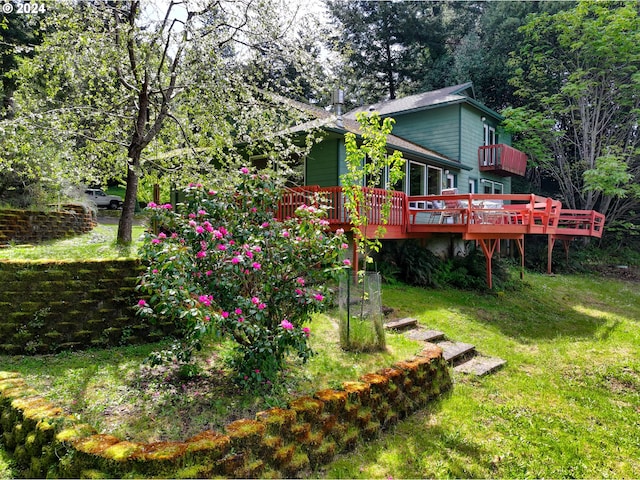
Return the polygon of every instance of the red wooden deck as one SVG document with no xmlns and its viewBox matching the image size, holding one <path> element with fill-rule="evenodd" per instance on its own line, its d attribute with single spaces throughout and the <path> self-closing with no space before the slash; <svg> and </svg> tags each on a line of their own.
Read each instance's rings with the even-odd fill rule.
<svg viewBox="0 0 640 480">
<path fill-rule="evenodd" d="M 391 198 L 391 214 L 386 226 L 385 239 L 425 238 L 437 233 L 460 234 L 464 240 L 474 240 L 479 243 L 487 259 L 488 283 L 491 288 L 491 259 L 499 241 L 505 239 L 516 241 L 524 265 L 524 235 L 529 234 L 549 235 L 549 271 L 553 245 L 557 239 L 567 242 L 581 236 L 602 237 L 605 217 L 597 211 L 563 210 L 560 201 L 531 194 L 504 194 L 500 195 L 476 194 L 409 196 L 401 192 L 378 189 L 366 189 L 368 198 L 374 205 L 368 215 L 368 227 L 364 234 L 372 236 L 381 222 L 381 206 L 387 197 Z M 294 217 L 296 208 L 303 204 L 309 205 L 317 202 L 317 195 L 329 205 L 328 220 L 333 231 L 341 228 L 347 231 L 351 229 L 341 187 L 306 186 L 287 190 L 279 207 L 278 218 Z"/>
</svg>

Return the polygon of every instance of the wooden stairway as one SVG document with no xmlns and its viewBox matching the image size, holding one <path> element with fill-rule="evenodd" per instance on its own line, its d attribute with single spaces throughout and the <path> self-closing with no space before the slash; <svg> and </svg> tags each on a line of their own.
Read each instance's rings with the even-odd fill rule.
<svg viewBox="0 0 640 480">
<path fill-rule="evenodd" d="M 444 358 L 452 365 L 454 372 L 478 376 L 482 376 L 490 374 L 496 371 L 506 364 L 506 361 L 495 357 L 491 357 L 483 355 L 477 352 L 474 345 L 466 343 L 454 341 L 447 339 L 444 333 L 436 330 L 424 329 L 418 326 L 416 319 L 408 318 L 397 320 L 385 324 L 385 328 L 395 330 L 404 330 L 404 334 L 409 338 L 415 340 L 435 344 L 442 348 Z"/>
</svg>

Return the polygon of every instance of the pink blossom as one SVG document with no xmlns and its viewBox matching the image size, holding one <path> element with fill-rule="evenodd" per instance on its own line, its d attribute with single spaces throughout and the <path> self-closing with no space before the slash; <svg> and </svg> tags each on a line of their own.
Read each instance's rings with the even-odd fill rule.
<svg viewBox="0 0 640 480">
<path fill-rule="evenodd" d="M 206 257 L 207 254 L 206 250 L 201 250 L 196 253 L 197 258 L 202 258 Z"/>
<path fill-rule="evenodd" d="M 147 205 L 148 208 L 155 208 L 159 206 L 154 202 L 149 202 Z"/>
<path fill-rule="evenodd" d="M 255 207 L 253 207 L 250 209 L 251 213 L 255 213 L 257 212 L 257 208 Z"/>
<path fill-rule="evenodd" d="M 229 312 L 223 311 L 221 313 L 222 318 L 226 318 L 225 319 L 229 317 Z"/>
<path fill-rule="evenodd" d="M 238 320 L 239 324 L 240 323 L 244 322 L 244 318 L 243 317 L 239 317 Z"/>
<path fill-rule="evenodd" d="M 159 271 L 158 269 L 153 269 L 152 272 L 153 274 L 157 274 Z"/>
<path fill-rule="evenodd" d="M 194 213 L 189 213 L 188 218 L 193 219 L 197 218 L 196 217 L 196 214 Z"/>
<path fill-rule="evenodd" d="M 266 304 L 264 303 L 259 303 L 258 305 L 258 309 L 261 310 L 262 310 L 266 308 Z"/>
<path fill-rule="evenodd" d="M 144 299 L 140 299 L 138 302 L 138 306 L 141 307 L 146 307 L 148 305 L 146 301 Z"/>
<path fill-rule="evenodd" d="M 282 328 L 286 330 L 293 330 L 294 326 L 286 319 L 283 319 L 281 323 Z"/>
<path fill-rule="evenodd" d="M 155 239 L 152 239 L 151 243 L 154 244 L 158 244 L 162 241 L 161 240 L 157 238 L 153 238 Z"/>
<path fill-rule="evenodd" d="M 218 250 L 223 251 L 227 250 L 227 246 L 223 244 L 219 244 L 218 246 Z"/>
<path fill-rule="evenodd" d="M 213 271 L 211 270 L 209 270 L 205 272 L 206 277 L 207 276 L 211 276 L 213 273 Z"/>
<path fill-rule="evenodd" d="M 213 190 L 209 190 L 208 193 L 208 195 L 212 196 L 217 194 L 217 192 Z"/>
<path fill-rule="evenodd" d="M 322 301 L 324 300 L 324 296 L 323 295 L 318 293 L 319 294 L 314 295 L 314 299 L 318 301 Z"/>
<path fill-rule="evenodd" d="M 346 243 L 342 243 L 341 248 L 344 249 L 348 249 L 349 247 L 350 246 Z"/>
<path fill-rule="evenodd" d="M 213 297 L 210 295 L 201 295 L 198 297 L 198 301 L 204 305 L 206 306 L 210 306 L 213 300 Z"/>
<path fill-rule="evenodd" d="M 196 221 L 192 219 L 188 223 L 190 227 L 195 228 L 197 225 Z"/>
<path fill-rule="evenodd" d="M 170 210 L 174 207 L 169 203 L 162 205 L 163 210 L 164 209 Z"/>
<path fill-rule="evenodd" d="M 282 232 L 282 236 L 286 238 L 288 238 L 290 234 L 289 233 L 287 230 L 283 230 Z"/>
<path fill-rule="evenodd" d="M 234 313 L 237 315 L 241 315 L 242 313 L 242 309 L 238 308 L 236 309 L 235 309 Z"/>
<path fill-rule="evenodd" d="M 196 229 L 196 233 L 200 234 L 204 233 L 205 230 L 204 229 L 202 226 L 197 226 Z"/>
<path fill-rule="evenodd" d="M 303 286 L 305 285 L 305 281 L 304 278 L 300 277 L 299 276 L 296 280 L 298 284 L 301 284 L 299 285 Z"/>
<path fill-rule="evenodd" d="M 260 302 L 259 298 L 254 296 L 253 298 L 252 296 L 251 302 L 256 305 L 260 303 Z"/>
<path fill-rule="evenodd" d="M 269 226 L 269 222 L 263 222 L 261 225 L 262 228 L 268 228 Z"/>
<path fill-rule="evenodd" d="M 172 232 L 171 238 L 174 239 L 178 238 L 178 235 L 175 231 L 173 234 Z"/>
<path fill-rule="evenodd" d="M 350 259 L 345 259 L 344 258 L 343 263 L 346 266 L 350 266 L 351 264 L 351 263 Z"/>
<path fill-rule="evenodd" d="M 252 266 L 254 269 L 255 270 L 260 270 L 261 268 L 261 264 L 257 262 L 253 262 Z"/>
<path fill-rule="evenodd" d="M 246 167 L 242 167 L 240 170 L 241 173 L 246 175 L 247 174 L 249 173 L 249 169 Z"/>
<path fill-rule="evenodd" d="M 160 232 L 158 235 L 158 238 L 165 239 L 167 237 L 165 233 L 164 232 Z"/>
<path fill-rule="evenodd" d="M 198 214 L 201 215 L 206 215 L 207 213 L 204 209 L 200 209 L 199 211 L 198 209 Z"/>
<path fill-rule="evenodd" d="M 308 337 L 310 336 L 310 328 L 308 327 L 303 327 L 302 329 L 305 335 Z"/>
<path fill-rule="evenodd" d="M 296 289 L 295 292 L 298 295 L 303 295 L 304 292 L 300 289 Z"/>
<path fill-rule="evenodd" d="M 218 230 L 224 235 L 227 235 L 229 233 L 227 229 L 225 227 L 221 226 Z"/>
<path fill-rule="evenodd" d="M 210 315 L 209 317 L 208 315 L 204 317 L 205 322 L 209 322 L 210 320 Z"/>
<path fill-rule="evenodd" d="M 261 252 L 262 250 L 260 246 L 254 246 L 253 249 L 256 252 Z"/>
<path fill-rule="evenodd" d="M 234 265 L 239 263 L 241 261 L 241 257 L 237 256 L 236 256 L 232 258 L 232 262 Z"/>
<path fill-rule="evenodd" d="M 336 234 L 339 235 L 343 235 L 344 233 L 344 229 L 340 228 L 336 230 Z"/>
</svg>

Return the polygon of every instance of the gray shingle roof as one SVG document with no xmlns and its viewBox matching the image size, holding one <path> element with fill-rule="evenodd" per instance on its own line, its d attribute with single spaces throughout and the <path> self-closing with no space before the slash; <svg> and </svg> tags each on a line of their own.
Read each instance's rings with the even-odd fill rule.
<svg viewBox="0 0 640 480">
<path fill-rule="evenodd" d="M 365 111 L 376 111 L 382 116 L 408 112 L 418 110 L 445 103 L 450 103 L 473 99 L 473 94 L 470 95 L 462 93 L 472 88 L 472 83 L 468 82 L 463 84 L 447 87 L 432 91 L 417 94 L 397 99 L 384 101 L 369 105 L 362 106 L 348 112 L 345 117 L 354 119 L 357 113 Z"/>
</svg>

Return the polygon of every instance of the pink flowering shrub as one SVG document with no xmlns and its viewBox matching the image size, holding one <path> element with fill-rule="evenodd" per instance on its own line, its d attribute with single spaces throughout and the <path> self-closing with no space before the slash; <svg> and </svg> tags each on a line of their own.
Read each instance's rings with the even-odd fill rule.
<svg viewBox="0 0 640 480">
<path fill-rule="evenodd" d="M 328 307 L 329 293 L 324 284 L 343 266 L 344 235 L 329 232 L 323 207 L 299 207 L 294 218 L 279 219 L 275 217 L 282 189 L 278 180 L 262 174 L 254 174 L 245 168 L 240 171 L 240 182 L 215 191 L 200 185 L 190 185 L 185 191 L 185 202 L 173 210 L 158 206 L 152 207 L 154 221 L 163 228 L 160 234 L 148 234 L 143 247 L 143 258 L 148 267 L 138 287 L 148 301 L 137 304 L 139 313 L 157 319 L 170 319 L 177 324 L 180 334 L 173 348 L 155 355 L 155 363 L 170 359 L 188 362 L 206 334 L 234 340 L 237 354 L 229 361 L 241 384 L 250 385 L 274 380 L 281 368 L 287 354 L 292 353 L 305 360 L 312 354 L 307 341 L 312 330 L 306 325 L 312 314 Z"/>
</svg>

